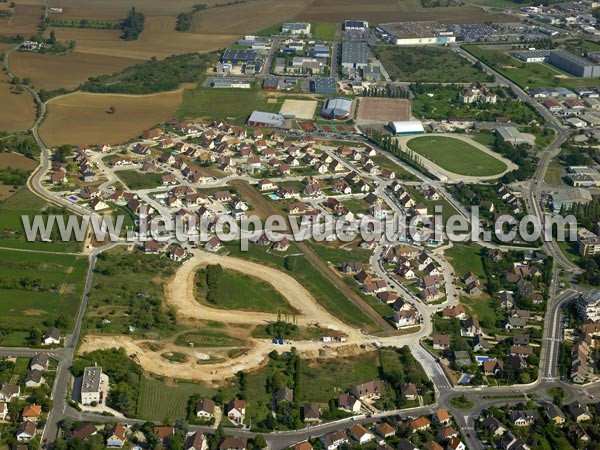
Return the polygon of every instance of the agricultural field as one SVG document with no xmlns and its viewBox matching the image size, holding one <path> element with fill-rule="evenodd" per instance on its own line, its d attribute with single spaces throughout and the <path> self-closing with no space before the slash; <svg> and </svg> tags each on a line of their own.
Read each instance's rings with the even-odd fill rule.
<svg viewBox="0 0 600 450">
<path fill-rule="evenodd" d="M 28 1 L 16 2 L 13 16 L 8 21 L 0 21 L 0 35 L 5 36 L 13 36 L 19 34 L 27 37 L 33 35 L 37 30 L 40 18 L 43 13 L 43 0 L 30 0 Z"/>
<path fill-rule="evenodd" d="M 32 126 L 35 120 L 35 107 L 33 98 L 29 92 L 25 91 L 19 93 L 9 83 L 0 81 L 0 105 L 3 105 L 0 109 L 0 131 L 7 131 L 11 132 L 27 130 Z"/>
<path fill-rule="evenodd" d="M 0 154 L 0 170 L 3 169 L 9 168 L 26 170 L 30 171 L 34 169 L 37 165 L 36 161 L 32 159 L 17 153 L 11 153 L 5 152 Z"/>
<path fill-rule="evenodd" d="M 162 59 L 172 55 L 193 52 L 207 52 L 227 47 L 239 39 L 239 35 L 227 34 L 202 34 L 175 32 L 176 19 L 172 17 L 146 17 L 144 31 L 136 41 L 125 41 L 120 38 L 121 32 L 117 30 L 67 28 L 53 28 L 58 39 L 62 41 L 73 40 L 77 42 L 77 52 L 89 54 L 131 59 L 148 60 L 153 57 Z"/>
<path fill-rule="evenodd" d="M 38 89 L 53 90 L 61 88 L 74 89 L 90 77 L 102 74 L 110 74 L 118 72 L 127 67 L 139 63 L 139 59 L 124 58 L 102 55 L 96 55 L 89 53 L 82 53 L 77 51 L 67 56 L 60 55 L 42 54 L 23 52 L 16 52 L 11 55 L 11 68 L 16 75 L 21 78 L 30 78 L 33 86 Z"/>
<path fill-rule="evenodd" d="M 32 253 L 13 250 L 0 250 L 0 267 L 2 275 L 0 279 L 0 296 L 3 300 L 0 305 L 0 345 L 16 345 L 39 344 L 39 342 L 27 342 L 32 328 L 41 333 L 48 327 L 57 325 L 67 331 L 73 326 L 72 319 L 76 313 L 82 292 L 87 265 L 87 258 L 71 255 Z"/>
<path fill-rule="evenodd" d="M 563 87 L 567 88 L 582 87 L 591 87 L 600 86 L 600 78 L 582 78 L 574 77 L 549 64 L 543 63 L 525 63 L 520 61 L 506 53 L 498 50 L 485 49 L 481 46 L 473 45 L 464 45 L 464 49 L 508 78 L 523 88 L 546 87 Z"/>
<path fill-rule="evenodd" d="M 59 240 L 60 236 L 56 232 L 51 235 L 52 242 L 42 242 L 38 240 L 29 243 L 26 239 L 21 215 L 25 215 L 31 218 L 36 214 L 44 212 L 52 212 L 59 215 L 63 211 L 55 210 L 42 199 L 24 187 L 19 189 L 6 200 L 0 203 L 0 247 L 46 251 L 55 252 L 77 252 L 81 251 L 82 244 L 75 241 L 63 242 Z"/>
<path fill-rule="evenodd" d="M 193 395 L 213 396 L 217 391 L 201 384 L 169 382 L 156 379 L 149 379 L 143 376 L 140 385 L 140 389 L 137 408 L 137 416 L 145 420 L 151 420 L 162 421 L 166 418 L 172 419 L 183 419 L 187 417 L 187 406 L 189 398 Z"/>
<path fill-rule="evenodd" d="M 432 46 L 428 47 L 422 47 L 375 46 L 372 51 L 378 57 L 386 68 L 392 80 L 410 82 L 450 83 L 457 82 L 472 82 L 485 76 L 482 70 L 449 49 Z"/>
<path fill-rule="evenodd" d="M 40 128 L 40 133 L 46 144 L 50 146 L 55 146 L 63 144 L 82 145 L 103 142 L 111 144 L 121 143 L 140 135 L 142 131 L 171 118 L 176 110 L 182 98 L 183 89 L 176 91 L 140 96 L 97 94 L 78 92 L 55 98 L 48 102 L 48 116 Z M 108 113 L 111 106 L 115 108 L 115 113 Z"/>
<path fill-rule="evenodd" d="M 57 18 L 70 18 L 104 20 L 114 20 L 123 19 L 132 4 L 118 0 L 49 0 L 48 5 L 52 8 L 62 8 L 62 12 L 56 15 Z M 163 0 L 142 0 L 135 3 L 136 8 L 147 16 L 177 16 L 180 12 L 191 11 L 194 5 L 199 2 L 196 0 L 171 0 L 167 2 Z M 229 2 L 228 0 L 203 0 L 202 3 L 211 6 Z"/>
<path fill-rule="evenodd" d="M 252 33 L 280 23 L 297 15 L 311 2 L 307 0 L 299 0 L 292 2 L 283 2 L 276 0 L 253 0 L 253 1 L 216 8 L 210 8 L 194 14 L 191 32 L 201 34 L 242 35 Z M 257 13 L 261 11 L 269 12 L 263 14 Z"/>
<path fill-rule="evenodd" d="M 329 22 L 342 22 L 351 17 L 367 20 L 372 24 L 406 21 L 426 21 L 435 20 L 445 23 L 482 23 L 486 21 L 505 22 L 515 21 L 515 17 L 505 14 L 490 14 L 479 8 L 470 6 L 449 7 L 441 8 L 422 8 L 419 0 L 405 0 L 401 2 L 394 0 L 375 0 L 368 2 L 360 0 L 315 0 L 309 6 L 293 19 L 312 22 L 324 21 Z"/>
<path fill-rule="evenodd" d="M 196 299 L 212 307 L 230 310 L 241 310 L 288 314 L 292 314 L 296 312 L 282 295 L 268 282 L 248 276 L 234 270 L 223 269 L 219 266 L 209 266 L 196 272 Z"/>
<path fill-rule="evenodd" d="M 416 153 L 425 157 L 449 172 L 461 175 L 474 176 L 491 176 L 504 172 L 507 168 L 505 163 L 482 151 L 468 143 L 454 138 L 439 136 L 424 136 L 411 139 L 407 144 L 410 149 Z"/>
</svg>

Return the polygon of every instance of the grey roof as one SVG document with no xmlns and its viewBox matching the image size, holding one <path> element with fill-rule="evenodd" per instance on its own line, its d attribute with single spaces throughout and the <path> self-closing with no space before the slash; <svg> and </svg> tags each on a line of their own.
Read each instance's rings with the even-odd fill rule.
<svg viewBox="0 0 600 450">
<path fill-rule="evenodd" d="M 39 384 L 42 380 L 43 372 L 39 370 L 31 370 L 26 376 L 25 381 L 26 383 L 30 381 L 32 381 Z"/>
<path fill-rule="evenodd" d="M 315 93 L 320 94 L 335 94 L 337 91 L 336 86 L 336 82 L 334 78 L 326 77 L 317 77 L 313 79 L 313 89 Z"/>
<path fill-rule="evenodd" d="M 84 370 L 83 380 L 81 390 L 82 393 L 90 393 L 99 391 L 100 381 L 102 370 L 100 367 L 86 367 Z"/>
<path fill-rule="evenodd" d="M 49 360 L 49 356 L 45 353 L 39 353 L 33 357 L 31 361 L 30 366 L 31 367 L 35 365 L 39 365 L 43 367 L 47 367 Z"/>
<path fill-rule="evenodd" d="M 346 41 L 342 43 L 342 64 L 357 64 L 366 65 L 368 62 L 369 55 L 367 43 L 362 41 Z"/>
<path fill-rule="evenodd" d="M 257 60 L 257 55 L 255 51 L 251 49 L 227 49 L 224 53 L 221 59 L 221 62 L 225 62 L 240 63 L 240 62 L 244 63 L 253 62 Z"/>
</svg>

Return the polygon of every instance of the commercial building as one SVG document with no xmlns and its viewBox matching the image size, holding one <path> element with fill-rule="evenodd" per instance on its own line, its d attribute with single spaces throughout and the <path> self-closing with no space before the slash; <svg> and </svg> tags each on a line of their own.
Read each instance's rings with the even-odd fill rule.
<svg viewBox="0 0 600 450">
<path fill-rule="evenodd" d="M 352 100 L 347 98 L 333 98 L 326 101 L 322 109 L 321 114 L 324 118 L 341 120 L 346 119 L 349 117 L 352 106 Z"/>
<path fill-rule="evenodd" d="M 424 21 L 420 22 L 408 22 L 390 23 L 381 28 L 389 33 L 388 39 L 392 44 L 401 45 L 427 45 L 446 44 L 456 42 L 456 37 L 453 31 L 448 30 L 446 26 L 434 21 Z"/>
<path fill-rule="evenodd" d="M 413 120 L 411 121 L 393 121 L 388 123 L 388 127 L 393 134 L 396 135 L 422 134 L 425 132 L 423 125 L 420 121 Z"/>
<path fill-rule="evenodd" d="M 344 41 L 342 44 L 341 66 L 345 68 L 361 68 L 368 65 L 369 56 L 369 52 L 367 43 L 362 41 Z"/>
<path fill-rule="evenodd" d="M 368 30 L 369 25 L 367 21 L 357 20 L 345 20 L 344 25 L 344 30 L 347 31 L 358 31 L 363 32 Z"/>
<path fill-rule="evenodd" d="M 570 166 L 568 170 L 567 178 L 571 184 L 575 187 L 600 187 L 600 173 L 594 168 L 589 167 L 585 166 Z"/>
<path fill-rule="evenodd" d="M 578 251 L 579 255 L 584 256 L 594 256 L 600 254 L 600 237 L 594 233 L 584 228 L 580 227 L 577 230 L 577 237 Z"/>
<path fill-rule="evenodd" d="M 284 23 L 281 29 L 282 33 L 297 35 L 305 35 L 311 33 L 311 23 L 305 23 L 301 22 L 299 23 Z"/>
<path fill-rule="evenodd" d="M 550 50 L 531 50 L 527 51 L 518 51 L 513 53 L 514 57 L 526 63 L 541 63 L 547 61 L 548 58 L 551 52 Z"/>
<path fill-rule="evenodd" d="M 219 77 L 213 79 L 210 83 L 211 86 L 215 88 L 232 88 L 249 89 L 251 86 L 250 80 L 241 78 L 227 77 Z"/>
<path fill-rule="evenodd" d="M 591 193 L 588 190 L 580 188 L 573 188 L 571 189 L 566 189 L 552 194 L 552 205 L 554 212 L 559 212 L 563 207 L 568 210 L 575 204 L 584 204 L 589 203 L 592 199 Z"/>
<path fill-rule="evenodd" d="M 93 403 L 101 403 L 103 393 L 101 387 L 102 367 L 85 367 L 81 387 L 81 404 L 85 405 L 89 405 Z"/>
<path fill-rule="evenodd" d="M 516 127 L 509 126 L 507 127 L 497 127 L 496 131 L 503 141 L 511 144 L 514 146 L 522 144 L 526 144 L 533 145 L 532 139 L 520 132 Z"/>
<path fill-rule="evenodd" d="M 263 61 L 257 54 L 255 50 L 251 49 L 227 49 L 222 56 L 216 68 L 218 73 L 228 73 L 237 72 L 251 74 L 259 72 L 262 68 Z"/>
<path fill-rule="evenodd" d="M 583 77 L 587 78 L 600 76 L 600 65 L 584 58 L 573 54 L 563 49 L 558 49 L 551 52 L 548 59 L 549 62 L 556 67 L 578 77 Z"/>
<path fill-rule="evenodd" d="M 248 120 L 248 125 L 255 127 L 283 127 L 285 124 L 285 119 L 283 115 L 274 113 L 258 111 L 253 111 L 250 116 Z"/>
<path fill-rule="evenodd" d="M 576 302 L 576 310 L 581 319 L 585 321 L 589 320 L 595 322 L 600 320 L 600 289 L 593 289 L 584 293 L 579 296 Z"/>
<path fill-rule="evenodd" d="M 312 92 L 317 94 L 330 95 L 336 94 L 337 91 L 336 86 L 336 82 L 335 78 L 327 77 L 315 77 L 311 82 Z"/>
</svg>

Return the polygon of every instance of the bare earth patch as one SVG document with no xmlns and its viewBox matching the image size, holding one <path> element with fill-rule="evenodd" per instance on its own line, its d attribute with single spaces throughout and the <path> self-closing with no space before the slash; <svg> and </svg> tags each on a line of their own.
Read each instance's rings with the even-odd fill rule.
<svg viewBox="0 0 600 450">
<path fill-rule="evenodd" d="M 14 153 L 5 152 L 0 154 L 0 169 L 4 169 L 10 167 L 14 169 L 32 170 L 36 167 L 37 163 L 32 159 L 26 157 L 22 155 Z"/>
<path fill-rule="evenodd" d="M 318 101 L 308 100 L 298 100 L 286 99 L 283 104 L 280 110 L 280 114 L 292 116 L 292 117 L 302 119 L 312 119 L 314 115 L 317 105 Z"/>
<path fill-rule="evenodd" d="M 411 105 L 409 100 L 403 99 L 376 98 L 372 97 L 365 97 L 360 99 L 357 120 L 360 123 L 387 123 L 391 121 L 402 121 L 409 120 L 411 115 Z"/>
</svg>

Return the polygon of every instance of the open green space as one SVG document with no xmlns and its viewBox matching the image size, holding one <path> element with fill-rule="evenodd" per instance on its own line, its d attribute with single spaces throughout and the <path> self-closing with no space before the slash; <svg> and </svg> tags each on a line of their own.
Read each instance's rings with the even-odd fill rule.
<svg viewBox="0 0 600 450">
<path fill-rule="evenodd" d="M 202 328 L 201 330 L 185 333 L 178 336 L 177 337 L 174 344 L 187 347 L 191 344 L 195 347 L 230 347 L 241 345 L 242 341 L 229 335 L 225 331 L 206 328 Z"/>
<path fill-rule="evenodd" d="M 274 313 L 278 312 L 289 314 L 296 312 L 282 295 L 268 282 L 241 273 L 233 270 L 224 269 L 219 265 L 210 265 L 196 272 L 196 298 L 201 301 L 219 309 L 243 310 Z"/>
<path fill-rule="evenodd" d="M 0 247 L 4 247 L 55 252 L 77 252 L 81 251 L 81 243 L 74 241 L 62 242 L 56 226 L 50 235 L 51 241 L 43 243 L 39 237 L 34 241 L 31 242 L 27 241 L 22 219 L 23 214 L 29 218 L 31 224 L 35 215 L 41 214 L 45 218 L 50 214 L 63 215 L 66 221 L 68 217 L 65 210 L 52 206 L 26 188 L 22 188 L 13 195 L 3 202 L 0 202 Z"/>
<path fill-rule="evenodd" d="M 161 178 L 165 173 L 141 173 L 136 170 L 124 170 L 122 171 L 117 171 L 116 174 L 127 187 L 132 190 L 143 189 L 150 189 L 161 185 Z"/>
<path fill-rule="evenodd" d="M 482 280 L 486 276 L 483 264 L 483 247 L 473 244 L 467 245 L 458 243 L 454 243 L 452 247 L 444 251 L 445 255 L 450 258 L 450 262 L 456 272 L 457 276 L 461 277 L 468 272 L 472 272 L 479 276 Z"/>
<path fill-rule="evenodd" d="M 307 241 L 307 245 L 323 260 L 337 266 L 346 261 L 355 261 L 364 263 L 368 263 L 371 253 L 369 250 L 359 248 L 349 247 L 347 249 L 325 244 L 317 243 L 313 241 Z"/>
<path fill-rule="evenodd" d="M 381 169 L 388 169 L 394 171 L 396 174 L 397 179 L 405 181 L 416 181 L 419 179 L 403 167 L 397 164 L 384 155 L 382 154 L 378 154 L 369 158 Z"/>
<path fill-rule="evenodd" d="M 392 79 L 396 81 L 424 82 L 437 83 L 470 82 L 485 79 L 485 74 L 481 69 L 447 48 L 442 48 L 434 46 L 405 47 L 393 46 L 376 46 L 372 48 L 374 53 L 382 62 Z"/>
<path fill-rule="evenodd" d="M 559 186 L 564 185 L 562 178 L 562 174 L 564 170 L 564 166 L 552 160 L 549 164 L 544 177 L 544 182 L 550 184 Z"/>
<path fill-rule="evenodd" d="M 355 305 L 341 294 L 339 290 L 302 256 L 295 256 L 281 257 L 267 253 L 265 248 L 253 245 L 249 246 L 249 251 L 241 251 L 237 242 L 227 246 L 230 256 L 251 260 L 271 265 L 287 273 L 293 277 L 309 291 L 322 306 L 342 320 L 349 324 L 369 330 L 373 328 L 373 322 Z"/>
<path fill-rule="evenodd" d="M 283 103 L 283 98 L 279 96 L 274 104 L 267 101 L 268 94 L 260 90 L 260 86 L 248 89 L 218 89 L 199 86 L 195 89 L 188 89 L 184 91 L 183 100 L 175 116 L 180 119 L 196 119 L 201 118 L 227 120 L 236 124 L 243 124 L 253 110 L 278 113 Z"/>
<path fill-rule="evenodd" d="M 321 40 L 330 41 L 334 41 L 337 29 L 337 24 L 329 22 L 318 22 L 312 24 L 312 32 L 314 39 Z"/>
<path fill-rule="evenodd" d="M 484 49 L 476 45 L 464 45 L 463 48 L 486 64 L 490 66 L 523 88 L 546 87 L 563 87 L 567 88 L 582 87 L 591 87 L 600 86 L 600 78 L 582 78 L 574 77 L 549 64 L 543 63 L 525 63 L 500 50 Z"/>
<path fill-rule="evenodd" d="M 491 176 L 499 174 L 508 169 L 505 163 L 482 151 L 470 144 L 461 140 L 453 138 L 441 136 L 422 136 L 410 140 L 407 144 L 410 149 L 428 159 L 438 165 L 442 168 L 456 174 L 471 176 Z"/>
<path fill-rule="evenodd" d="M 73 318 L 76 314 L 81 296 L 87 267 L 87 258 L 70 255 L 23 252 L 15 250 L 0 250 L 0 313 L 0 345 L 11 346 L 41 345 L 41 335 L 47 328 L 55 326 L 66 332 L 70 331 L 73 325 Z"/>
<path fill-rule="evenodd" d="M 111 334 L 131 333 L 130 327 L 133 327 L 135 334 L 157 333 L 161 335 L 170 335 L 175 329 L 175 313 L 163 304 L 163 289 L 162 280 L 173 275 L 177 264 L 168 258 L 127 251 L 123 248 L 118 247 L 110 251 L 100 254 L 95 267 L 92 287 L 90 292 L 83 330 Z"/>
<path fill-rule="evenodd" d="M 459 95 L 463 88 L 455 85 L 423 84 L 415 84 L 412 89 L 415 97 L 412 101 L 412 112 L 417 117 L 444 121 L 450 118 L 473 118 L 479 121 L 496 121 L 496 117 L 508 117 L 513 123 L 526 125 L 533 120 L 539 120 L 537 113 L 529 104 L 513 99 L 505 97 L 505 92 L 502 88 L 492 87 L 491 90 L 497 94 L 497 103 L 484 103 L 480 102 L 468 103 L 462 103 L 459 99 Z"/>
<path fill-rule="evenodd" d="M 472 315 L 477 316 L 480 323 L 485 329 L 486 333 L 495 333 L 497 330 L 495 325 L 497 320 L 497 315 L 494 306 L 494 300 L 491 298 L 482 298 L 474 299 L 465 297 L 461 297 L 460 302 L 468 308 L 472 313 Z"/>
</svg>

